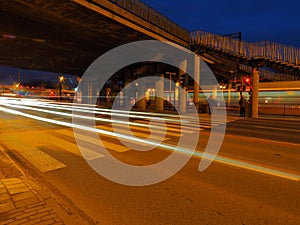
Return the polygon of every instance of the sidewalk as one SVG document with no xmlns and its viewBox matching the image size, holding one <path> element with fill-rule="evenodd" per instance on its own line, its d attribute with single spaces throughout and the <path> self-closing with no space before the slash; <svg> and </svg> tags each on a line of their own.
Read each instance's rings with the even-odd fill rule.
<svg viewBox="0 0 300 225">
<path fill-rule="evenodd" d="M 16 224 L 28 225 L 37 224 L 42 225 L 81 224 L 88 224 L 77 216 L 72 213 L 64 203 L 53 196 L 48 189 L 39 184 L 31 178 L 25 175 L 10 158 L 0 147 L 0 225 L 18 225 Z"/>
</svg>

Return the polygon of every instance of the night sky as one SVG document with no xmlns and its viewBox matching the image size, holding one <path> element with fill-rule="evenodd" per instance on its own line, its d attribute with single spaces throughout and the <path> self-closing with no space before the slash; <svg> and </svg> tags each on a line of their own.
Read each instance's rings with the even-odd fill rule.
<svg viewBox="0 0 300 225">
<path fill-rule="evenodd" d="M 189 31 L 200 30 L 220 34 L 228 34 L 238 32 L 242 32 L 242 36 L 243 40 L 254 42 L 268 40 L 295 46 L 300 47 L 300 1 L 292 0 L 278 1 L 272 0 L 255 0 L 251 1 L 241 0 L 212 0 L 208 1 L 198 0 L 164 0 L 141 0 L 145 3 L 169 18 Z"/>
</svg>

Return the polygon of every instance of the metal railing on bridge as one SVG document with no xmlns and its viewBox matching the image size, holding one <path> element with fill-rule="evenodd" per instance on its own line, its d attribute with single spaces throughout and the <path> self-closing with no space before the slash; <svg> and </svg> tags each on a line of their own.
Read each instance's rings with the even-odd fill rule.
<svg viewBox="0 0 300 225">
<path fill-rule="evenodd" d="M 229 53 L 250 58 L 258 58 L 258 57 L 277 61 L 299 66 L 300 62 L 300 48 L 298 48 L 282 44 L 269 41 L 264 41 L 256 43 L 247 42 L 234 39 L 230 37 L 215 34 L 203 31 L 192 31 L 190 37 L 191 45 L 198 44 L 217 49 L 225 51 Z"/>
<path fill-rule="evenodd" d="M 171 34 L 175 35 L 181 39 L 187 42 L 189 41 L 190 36 L 190 32 L 186 30 L 163 15 L 144 3 L 139 0 L 107 0 L 110 2 L 137 16 Z M 91 1 L 99 4 L 99 0 L 91 0 Z"/>
<path fill-rule="evenodd" d="M 268 80 L 273 81 L 296 81 L 300 80 L 300 77 L 295 75 L 283 73 L 278 73 L 268 70 L 264 69 L 260 68 L 262 69 L 259 69 L 260 73 L 260 76 Z M 239 69 L 250 74 L 252 73 L 252 68 L 253 67 L 242 64 L 239 64 Z"/>
</svg>

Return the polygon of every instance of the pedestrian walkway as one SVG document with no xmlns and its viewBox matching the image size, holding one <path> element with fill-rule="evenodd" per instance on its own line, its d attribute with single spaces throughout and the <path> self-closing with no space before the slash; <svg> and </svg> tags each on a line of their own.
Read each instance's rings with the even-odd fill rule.
<svg viewBox="0 0 300 225">
<path fill-rule="evenodd" d="M 31 181 L 27 178 L 23 176 L 19 178 L 12 178 L 4 179 L 0 181 L 0 211 L 1 215 L 0 220 L 0 224 L 5 224 L 9 225 L 16 224 L 54 224 L 56 225 L 65 224 L 63 220 L 59 216 L 46 201 L 52 197 L 47 193 L 43 192 L 42 187 L 36 185 Z"/>
<path fill-rule="evenodd" d="M 17 166 L 4 151 L 2 148 L 0 151 L 0 225 L 16 225 L 20 224 L 25 225 L 30 225 L 37 224 L 41 225 L 82 224 L 87 224 L 86 222 L 72 212 L 63 201 L 56 198 L 52 195 L 50 191 L 28 176 L 25 176 L 23 172 L 17 168 Z"/>
</svg>

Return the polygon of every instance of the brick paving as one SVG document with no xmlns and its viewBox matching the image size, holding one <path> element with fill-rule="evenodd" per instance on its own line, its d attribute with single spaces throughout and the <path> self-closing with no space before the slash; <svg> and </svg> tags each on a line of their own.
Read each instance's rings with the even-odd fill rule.
<svg viewBox="0 0 300 225">
<path fill-rule="evenodd" d="M 25 225 L 39 224 L 40 225 L 83 224 L 87 224 L 84 220 L 66 210 L 63 203 L 52 196 L 49 190 L 39 184 L 31 178 L 24 175 L 8 157 L 0 147 L 0 225 L 16 225 L 20 224 Z"/>
<path fill-rule="evenodd" d="M 65 224 L 55 211 L 47 204 L 46 200 L 52 197 L 49 195 L 47 196 L 44 194 L 43 198 L 38 192 L 43 189 L 43 188 L 36 185 L 33 187 L 29 184 L 34 182 L 32 181 L 30 182 L 27 177 L 22 176 L 18 178 L 12 178 L 2 179 L 0 182 L 0 225 L 31 224 L 53 224 L 57 225 L 61 224 Z"/>
</svg>

